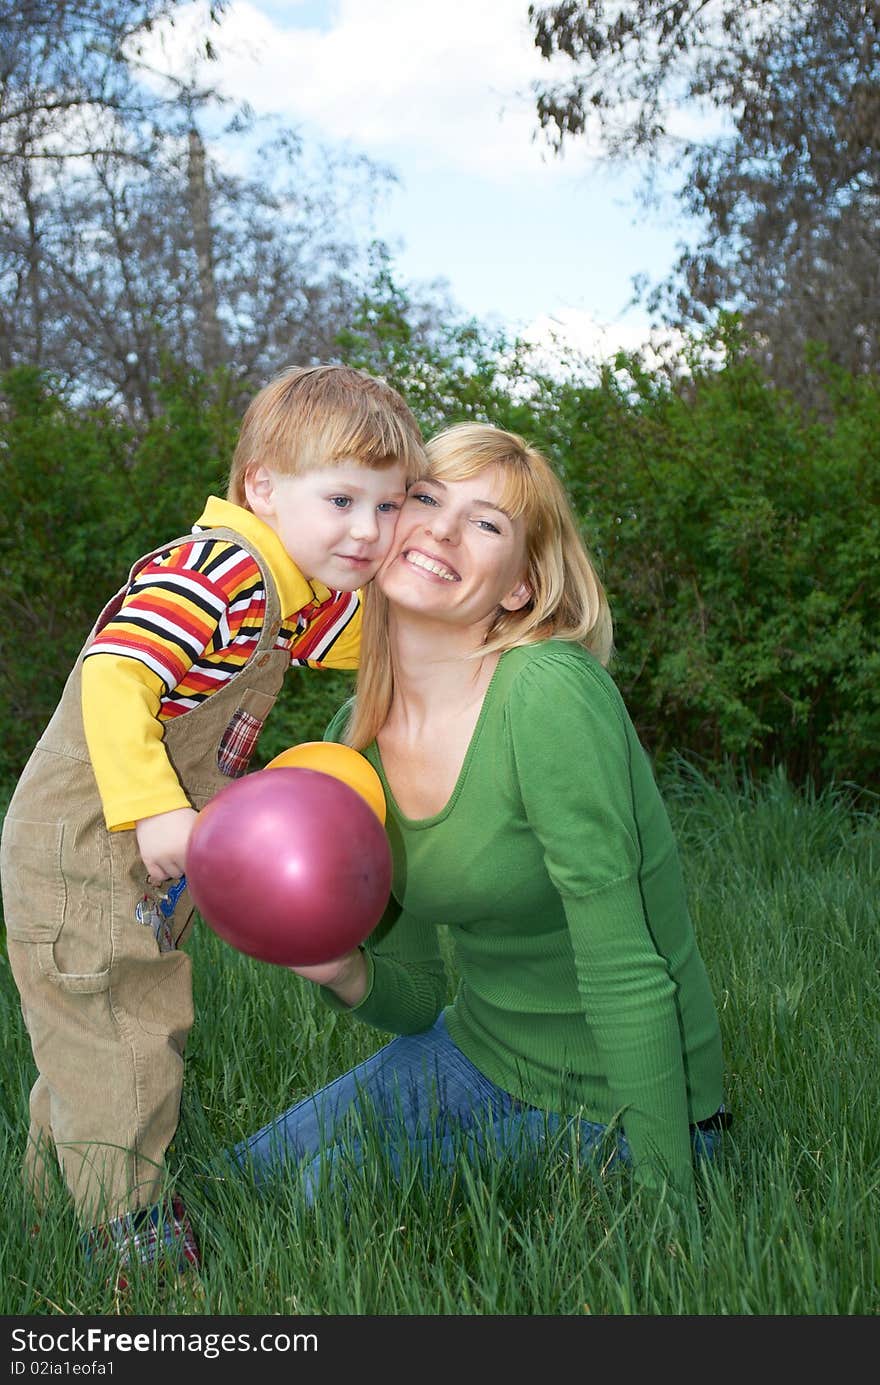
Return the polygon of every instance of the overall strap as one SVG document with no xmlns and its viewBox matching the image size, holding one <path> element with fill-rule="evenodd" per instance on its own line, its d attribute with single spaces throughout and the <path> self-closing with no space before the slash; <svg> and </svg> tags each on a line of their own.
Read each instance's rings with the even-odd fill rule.
<svg viewBox="0 0 880 1385">
<path fill-rule="evenodd" d="M 179 547 L 196 542 L 218 540 L 234 543 L 250 555 L 258 565 L 263 581 L 266 598 L 266 615 L 255 652 L 264 652 L 274 647 L 281 625 L 282 615 L 276 587 L 268 566 L 259 551 L 237 531 L 223 527 L 191 531 L 183 536 L 161 545 L 137 560 L 131 568 L 126 582 L 110 600 L 99 615 L 89 639 L 91 641 L 118 612 L 132 583 L 144 567 Z"/>
</svg>

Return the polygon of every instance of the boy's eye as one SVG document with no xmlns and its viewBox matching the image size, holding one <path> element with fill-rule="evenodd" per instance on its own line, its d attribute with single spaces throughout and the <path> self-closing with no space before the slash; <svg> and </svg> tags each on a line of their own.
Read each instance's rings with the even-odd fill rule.
<svg viewBox="0 0 880 1385">
<path fill-rule="evenodd" d="M 387 501 L 389 502 L 381 502 L 378 506 L 379 511 L 383 513 L 389 513 L 397 511 L 400 508 L 398 502 Z"/>
<path fill-rule="evenodd" d="M 350 497 L 340 495 L 330 496 L 331 503 L 339 509 L 344 509 L 349 508 L 352 502 Z"/>
</svg>

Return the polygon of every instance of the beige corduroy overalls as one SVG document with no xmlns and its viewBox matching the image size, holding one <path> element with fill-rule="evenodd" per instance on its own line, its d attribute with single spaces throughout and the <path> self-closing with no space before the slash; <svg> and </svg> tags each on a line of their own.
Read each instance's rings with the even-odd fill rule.
<svg viewBox="0 0 880 1385">
<path fill-rule="evenodd" d="M 107 831 L 85 739 L 81 707 L 81 666 L 89 642 L 119 608 L 128 583 L 103 610 L 66 684 L 58 706 L 21 776 L 3 824 L 0 867 L 9 957 L 39 1074 L 31 1092 L 26 1176 L 39 1197 L 46 1189 L 47 1159 L 54 1147 L 67 1185 L 86 1226 L 156 1202 L 162 1184 L 164 1155 L 179 1120 L 185 1042 L 193 1021 L 190 958 L 178 949 L 191 927 L 192 903 L 184 890 L 161 943 L 150 923 L 151 890 L 133 830 Z M 291 658 L 286 650 L 274 648 L 282 619 L 275 584 L 260 554 L 235 531 L 221 528 L 199 531 L 197 538 L 230 540 L 250 552 L 261 568 L 266 594 L 266 615 L 258 646 L 245 666 L 203 703 L 164 725 L 164 748 L 194 808 L 199 809 L 244 768 L 241 758 L 223 771 L 223 746 L 249 741 L 248 755 L 280 689 Z M 190 533 L 142 558 L 132 569 L 129 582 L 148 561 L 194 539 Z"/>
</svg>

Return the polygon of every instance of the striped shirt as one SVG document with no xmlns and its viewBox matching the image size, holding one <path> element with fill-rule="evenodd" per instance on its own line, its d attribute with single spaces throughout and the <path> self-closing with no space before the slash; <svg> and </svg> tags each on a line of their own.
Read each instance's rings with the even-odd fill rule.
<svg viewBox="0 0 880 1385">
<path fill-rule="evenodd" d="M 164 687 L 158 717 L 166 721 L 183 714 L 210 697 L 244 666 L 257 646 L 265 617 L 266 597 L 259 565 L 245 549 L 227 540 L 197 538 L 142 567 L 129 588 L 119 612 L 93 640 L 87 655 L 105 653 L 137 659 L 158 676 Z M 274 648 L 289 650 L 292 666 L 324 667 L 360 607 L 359 592 L 333 592 L 323 601 L 316 598 L 305 607 L 285 615 Z"/>
<path fill-rule="evenodd" d="M 82 710 L 85 735 L 108 829 L 129 829 L 136 820 L 190 805 L 165 749 L 163 724 L 190 711 L 222 688 L 245 664 L 258 645 L 266 614 L 266 594 L 260 565 L 239 542 L 199 535 L 218 527 L 231 530 L 258 553 L 274 583 L 283 615 L 275 646 L 287 652 L 292 666 L 354 670 L 358 663 L 362 610 L 360 593 L 334 591 L 303 576 L 272 529 L 250 511 L 212 495 L 189 538 L 137 570 L 117 610 L 88 646 L 82 672 Z"/>
</svg>

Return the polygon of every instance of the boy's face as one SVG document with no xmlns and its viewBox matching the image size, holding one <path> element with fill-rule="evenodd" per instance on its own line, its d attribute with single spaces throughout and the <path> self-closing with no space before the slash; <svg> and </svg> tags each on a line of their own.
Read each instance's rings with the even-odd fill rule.
<svg viewBox="0 0 880 1385">
<path fill-rule="evenodd" d="M 406 494 L 404 465 L 396 463 L 378 471 L 346 460 L 294 476 L 281 475 L 265 465 L 256 466 L 248 475 L 244 484 L 248 502 L 254 513 L 271 527 L 304 576 L 319 581 L 332 590 L 354 590 L 372 579 L 385 557 L 393 539 L 398 513 Z"/>
</svg>

